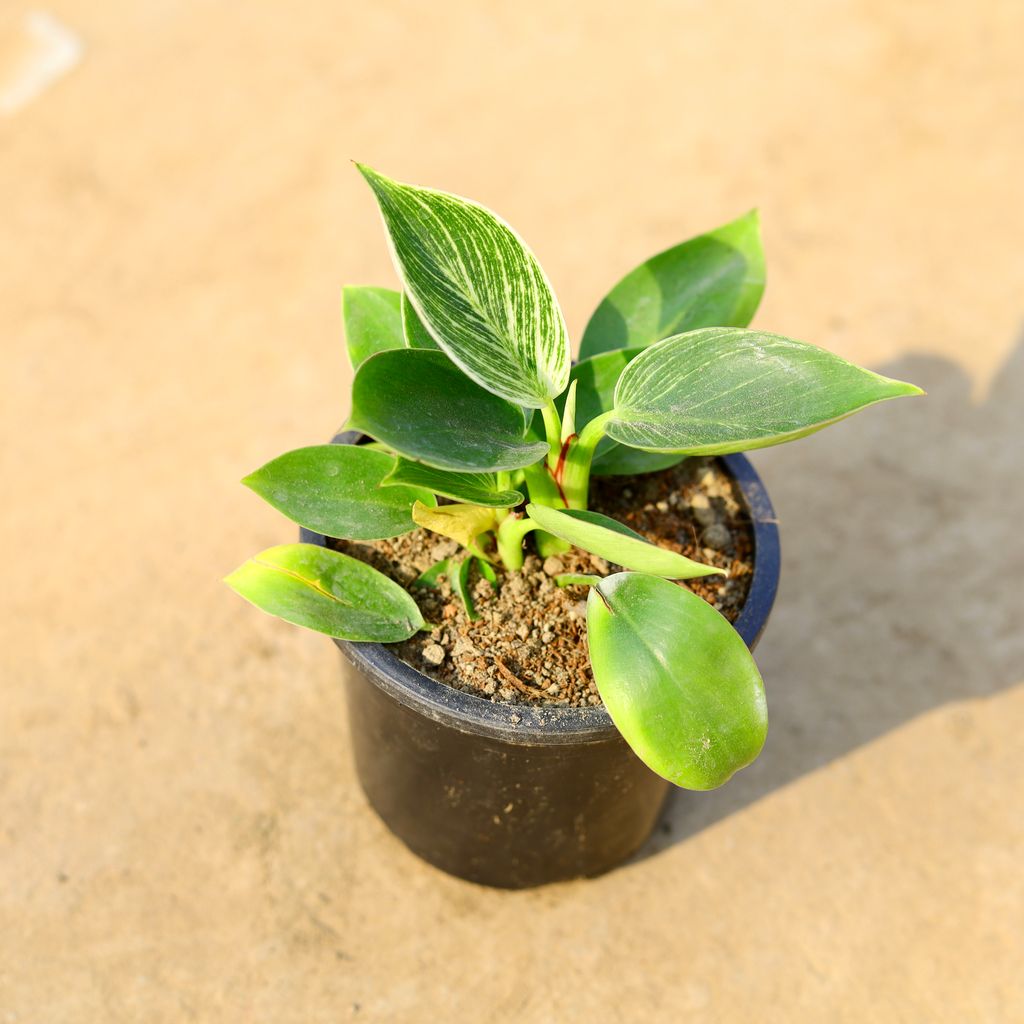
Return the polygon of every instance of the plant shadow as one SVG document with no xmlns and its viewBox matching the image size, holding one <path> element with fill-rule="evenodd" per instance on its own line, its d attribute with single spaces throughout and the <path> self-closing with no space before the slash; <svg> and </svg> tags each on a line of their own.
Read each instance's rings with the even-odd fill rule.
<svg viewBox="0 0 1024 1024">
<path fill-rule="evenodd" d="M 940 358 L 911 355 L 881 369 L 882 373 L 924 386 L 928 397 L 886 403 L 801 442 L 752 454 L 779 515 L 783 558 L 782 579 L 773 614 L 757 652 L 769 699 L 770 730 L 762 757 L 720 789 L 706 794 L 674 790 L 663 812 L 660 828 L 637 858 L 651 857 L 775 790 L 946 703 L 990 696 L 1020 681 L 1024 659 L 1024 543 L 1024 492 L 1020 448 L 1024 427 L 1024 335 L 982 402 L 971 401 L 969 378 L 959 366 Z"/>
</svg>

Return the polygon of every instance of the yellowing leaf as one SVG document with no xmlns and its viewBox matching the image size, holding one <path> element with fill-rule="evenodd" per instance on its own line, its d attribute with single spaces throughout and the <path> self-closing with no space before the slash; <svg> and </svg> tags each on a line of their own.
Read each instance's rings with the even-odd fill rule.
<svg viewBox="0 0 1024 1024">
<path fill-rule="evenodd" d="M 472 505 L 454 504 L 432 507 L 416 501 L 412 510 L 412 518 L 419 526 L 455 540 L 464 547 L 480 557 L 485 557 L 475 543 L 481 534 L 496 528 L 499 516 L 494 509 Z"/>
</svg>

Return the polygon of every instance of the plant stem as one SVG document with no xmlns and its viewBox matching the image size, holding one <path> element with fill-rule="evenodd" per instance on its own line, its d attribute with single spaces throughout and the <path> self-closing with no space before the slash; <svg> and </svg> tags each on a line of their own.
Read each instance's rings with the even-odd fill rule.
<svg viewBox="0 0 1024 1024">
<path fill-rule="evenodd" d="M 497 551 L 504 566 L 508 571 L 519 571 L 522 567 L 524 560 L 523 541 L 527 533 L 538 528 L 537 524 L 527 517 L 519 517 L 511 512 L 498 527 L 496 534 Z"/>
<path fill-rule="evenodd" d="M 545 427 L 546 439 L 549 445 L 548 464 L 554 470 L 561 450 L 561 431 L 562 427 L 561 420 L 553 400 L 549 400 L 547 404 L 541 410 Z"/>
<path fill-rule="evenodd" d="M 562 488 L 569 508 L 582 509 L 587 508 L 591 464 L 596 447 L 604 435 L 607 425 L 613 417 L 613 412 L 607 412 L 589 421 L 570 446 L 563 469 Z"/>
<path fill-rule="evenodd" d="M 573 545 L 545 531 L 538 530 L 535 536 L 535 541 L 539 555 L 543 560 L 550 556 L 556 556 L 568 552 Z"/>
<path fill-rule="evenodd" d="M 541 462 L 527 467 L 524 471 L 524 477 L 531 501 L 556 508 L 563 508 L 567 505 L 562 499 L 559 488 L 545 462 Z"/>
<path fill-rule="evenodd" d="M 546 462 L 541 462 L 525 468 L 524 474 L 531 501 L 554 508 L 566 508 L 567 504 Z M 566 542 L 543 531 L 538 531 L 535 538 L 538 550 L 542 558 L 563 553 L 571 547 Z"/>
</svg>

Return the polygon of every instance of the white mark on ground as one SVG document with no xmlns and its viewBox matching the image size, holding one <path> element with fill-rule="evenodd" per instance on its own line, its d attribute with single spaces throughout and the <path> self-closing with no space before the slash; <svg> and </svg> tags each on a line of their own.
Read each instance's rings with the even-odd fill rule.
<svg viewBox="0 0 1024 1024">
<path fill-rule="evenodd" d="M 83 51 L 81 40 L 50 13 L 43 11 L 31 11 L 25 15 L 13 39 L 0 58 L 0 116 L 10 116 L 21 110 L 80 62 Z"/>
</svg>

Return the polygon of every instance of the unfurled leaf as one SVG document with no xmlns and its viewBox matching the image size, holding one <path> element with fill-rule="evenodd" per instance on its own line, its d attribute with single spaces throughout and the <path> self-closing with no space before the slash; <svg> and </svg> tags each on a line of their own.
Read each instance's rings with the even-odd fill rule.
<svg viewBox="0 0 1024 1024">
<path fill-rule="evenodd" d="M 353 368 L 357 369 L 367 358 L 381 351 L 405 347 L 400 308 L 400 293 L 391 289 L 374 287 L 348 286 L 342 290 L 342 309 L 348 353 Z"/>
<path fill-rule="evenodd" d="M 405 457 L 437 468 L 466 472 L 491 472 L 525 467 L 539 460 L 548 452 L 546 443 L 524 440 L 523 410 L 474 384 L 443 352 L 411 349 L 381 353 L 367 360 L 359 369 L 353 382 L 351 426 L 385 443 Z"/>
<path fill-rule="evenodd" d="M 721 614 L 692 592 L 654 576 L 623 572 L 604 579 L 591 592 L 588 599 L 588 642 L 595 681 L 609 715 L 633 751 L 655 772 L 676 785 L 695 790 L 710 790 L 725 783 L 735 772 L 754 761 L 763 746 L 767 731 L 767 710 L 762 680 L 752 657 L 741 637 Z"/>
<path fill-rule="evenodd" d="M 753 211 L 716 230 L 699 236 L 659 254 L 637 267 L 616 285 L 595 311 L 585 330 L 580 349 L 581 359 L 601 352 L 634 346 L 644 347 L 672 335 L 704 327 L 717 326 L 747 327 L 756 310 L 764 290 L 765 268 L 757 212 Z"/>
<path fill-rule="evenodd" d="M 629 362 L 643 351 L 641 347 L 599 353 L 574 365 L 571 372 L 571 379 L 576 385 L 575 427 L 578 433 L 592 419 L 613 409 L 615 388 L 621 373 Z M 598 442 L 591 469 L 592 475 L 637 475 L 665 469 L 681 461 L 680 455 L 643 452 L 623 446 L 606 435 Z"/>
<path fill-rule="evenodd" d="M 803 437 L 877 402 L 902 396 L 921 394 L 920 388 L 864 370 L 817 347 L 765 332 L 728 328 L 708 328 L 668 338 L 652 346 L 631 361 L 619 379 L 614 400 L 614 416 L 607 428 L 609 435 L 624 444 L 649 451 L 676 452 L 691 455 L 714 455 L 761 448 Z"/>
<path fill-rule="evenodd" d="M 416 604 L 404 589 L 365 563 L 328 548 L 310 544 L 289 544 L 271 548 L 250 559 L 226 578 L 225 582 L 244 598 L 264 611 L 288 621 L 331 636 L 351 641 L 398 642 L 411 636 L 423 626 L 423 619 Z"/>
<path fill-rule="evenodd" d="M 437 495 L 469 504 L 494 508 L 509 508 L 524 502 L 524 497 L 519 491 L 499 489 L 497 475 L 493 473 L 461 473 L 438 469 L 399 457 L 393 469 L 383 482 L 384 486 L 403 485 L 426 489 Z"/>
<path fill-rule="evenodd" d="M 423 324 L 407 295 L 403 293 L 401 299 L 401 314 L 406 347 L 410 348 L 431 349 L 439 349 L 437 343 Z"/>
<path fill-rule="evenodd" d="M 498 522 L 498 514 L 492 509 L 470 505 L 458 504 L 442 505 L 435 508 L 418 503 L 413 506 L 412 515 L 417 524 L 432 531 L 455 540 L 474 554 L 484 558 L 476 543 L 481 534 L 494 529 Z"/>
<path fill-rule="evenodd" d="M 357 540 L 368 540 L 394 537 L 416 528 L 411 513 L 413 503 L 436 504 L 433 492 L 416 486 L 381 487 L 381 482 L 395 467 L 395 457 L 363 446 L 328 444 L 298 449 L 276 458 L 245 478 L 242 482 L 295 522 L 327 536 Z"/>
<path fill-rule="evenodd" d="M 488 391 L 527 408 L 539 408 L 563 391 L 568 382 L 570 359 L 568 339 L 563 317 L 542 269 L 522 240 L 504 221 L 480 205 L 457 196 L 395 182 L 360 164 L 359 168 L 376 195 L 389 234 L 396 267 L 420 319 L 440 346 L 470 377 Z"/>
<path fill-rule="evenodd" d="M 558 509 L 530 503 L 527 507 L 528 516 L 547 532 L 604 559 L 627 568 L 671 579 L 686 579 L 725 573 L 722 569 L 693 561 L 680 554 L 654 545 L 622 523 L 596 512 L 572 509 Z"/>
</svg>

